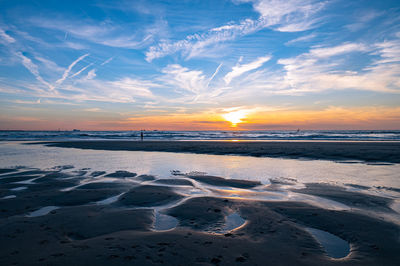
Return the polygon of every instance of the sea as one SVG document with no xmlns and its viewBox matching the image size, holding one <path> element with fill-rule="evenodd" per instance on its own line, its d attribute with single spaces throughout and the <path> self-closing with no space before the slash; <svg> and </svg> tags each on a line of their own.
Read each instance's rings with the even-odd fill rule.
<svg viewBox="0 0 400 266">
<path fill-rule="evenodd" d="M 265 141 L 269 140 L 298 141 L 302 140 L 323 141 L 400 141 L 400 130 L 299 130 L 291 131 L 287 130 L 283 131 L 279 130 L 273 131 L 163 131 L 153 130 L 151 131 L 143 131 L 145 140 L 174 140 L 178 141 L 191 140 L 250 140 Z M 50 141 L 73 140 L 140 140 L 141 131 L 82 131 L 78 130 L 68 131 L 0 131 L 0 141 Z"/>
</svg>

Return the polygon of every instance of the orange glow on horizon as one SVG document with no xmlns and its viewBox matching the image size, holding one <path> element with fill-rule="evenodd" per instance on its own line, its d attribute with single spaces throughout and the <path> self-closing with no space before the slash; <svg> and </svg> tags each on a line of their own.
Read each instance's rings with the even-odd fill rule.
<svg viewBox="0 0 400 266">
<path fill-rule="evenodd" d="M 328 130 L 365 129 L 399 130 L 400 121 L 400 107 L 362 107 L 356 108 L 331 107 L 321 110 L 274 110 L 250 109 L 212 110 L 196 113 L 177 113 L 148 115 L 144 114 L 132 116 L 109 116 L 99 115 L 95 117 L 80 113 L 79 117 L 64 117 L 60 120 L 50 116 L 37 116 L 11 117 L 7 119 L 0 119 L 1 129 L 40 130 L 71 130 L 75 128 L 83 130 L 169 130 L 173 131 L 186 130 L 295 130 L 299 128 L 303 130 L 313 130 L 324 129 Z"/>
</svg>

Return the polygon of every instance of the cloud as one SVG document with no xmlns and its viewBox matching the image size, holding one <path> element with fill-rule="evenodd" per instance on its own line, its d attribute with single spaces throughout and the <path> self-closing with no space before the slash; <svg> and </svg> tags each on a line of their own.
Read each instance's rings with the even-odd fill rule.
<svg viewBox="0 0 400 266">
<path fill-rule="evenodd" d="M 145 81 L 136 79 L 128 78 L 123 78 L 123 79 L 116 81 L 108 82 L 109 85 L 112 85 L 113 88 L 119 88 L 120 91 L 125 92 L 127 96 L 133 96 L 149 98 L 153 98 L 154 96 L 152 92 L 151 92 L 149 88 L 151 87 L 155 87 L 159 86 L 149 81 Z"/>
<path fill-rule="evenodd" d="M 54 71 L 61 72 L 65 70 L 65 69 L 59 66 L 54 62 L 41 56 L 36 55 L 35 58 L 36 60 L 40 62 L 48 69 Z"/>
<path fill-rule="evenodd" d="M 4 41 L 3 43 L 9 44 L 17 42 L 16 41 L 16 40 L 5 32 L 4 30 L 0 28 L 0 36 L 3 41 Z"/>
<path fill-rule="evenodd" d="M 351 31 L 354 32 L 366 27 L 370 21 L 371 21 L 380 16 L 384 14 L 384 12 L 379 12 L 375 10 L 366 10 L 361 12 L 357 11 L 356 11 L 353 17 L 354 17 L 356 22 L 351 24 L 346 25 L 345 28 L 346 28 Z"/>
<path fill-rule="evenodd" d="M 75 102 L 92 101 L 100 102 L 123 103 L 133 103 L 137 101 L 137 98 L 146 99 L 154 99 L 155 97 L 151 91 L 150 88 L 159 86 L 151 82 L 127 77 L 112 81 L 88 79 L 85 77 L 74 81 L 74 84 L 62 86 L 63 88 L 55 97 Z"/>
<path fill-rule="evenodd" d="M 294 57 L 280 59 L 276 62 L 283 68 L 271 69 L 260 69 L 240 75 L 240 79 L 234 79 L 229 82 L 230 89 L 224 92 L 220 101 L 224 98 L 229 98 L 231 102 L 237 102 L 250 101 L 254 103 L 262 103 L 272 95 L 302 95 L 329 90 L 356 90 L 373 91 L 381 93 L 400 93 L 400 43 L 399 39 L 371 44 L 345 42 L 336 46 L 316 47 L 312 48 L 307 52 Z M 359 61 L 360 53 L 365 60 Z M 352 61 L 360 62 L 355 65 Z"/>
<path fill-rule="evenodd" d="M 310 34 L 302 36 L 299 37 L 289 41 L 284 44 L 286 45 L 291 45 L 295 43 L 308 41 L 316 37 L 317 35 L 313 33 L 311 34 Z"/>
<path fill-rule="evenodd" d="M 155 59 L 163 57 L 170 54 L 181 52 L 184 57 L 189 58 L 200 56 L 205 56 L 208 54 L 206 49 L 221 43 L 234 40 L 239 37 L 254 33 L 267 27 L 279 31 L 290 31 L 290 32 L 307 30 L 313 27 L 319 20 L 313 16 L 317 13 L 324 7 L 325 3 L 316 1 L 306 0 L 262 0 L 251 1 L 246 0 L 238 2 L 252 2 L 255 10 L 260 13 L 259 19 L 252 19 L 248 18 L 243 20 L 238 23 L 231 23 L 213 28 L 205 32 L 189 35 L 185 38 L 181 40 L 173 42 L 164 40 L 157 44 L 150 47 L 146 53 L 146 60 L 150 62 Z"/>
<path fill-rule="evenodd" d="M 58 85 L 61 85 L 68 76 L 73 67 L 79 62 L 88 56 L 90 55 L 88 54 L 86 54 L 81 56 L 69 65 L 69 66 L 65 71 L 61 78 L 56 81 L 57 86 Z"/>
<path fill-rule="evenodd" d="M 115 57 L 110 57 L 110 58 L 101 63 L 100 65 L 103 66 L 107 64 L 113 60 L 114 58 Z"/>
<path fill-rule="evenodd" d="M 218 73 L 223 64 L 224 63 L 220 63 L 213 74 L 210 78 L 207 83 L 207 87 L 209 87 L 209 85 L 214 78 Z"/>
<path fill-rule="evenodd" d="M 92 63 L 89 64 L 81 69 L 77 72 L 70 76 L 72 78 L 80 74 L 88 68 L 94 64 Z"/>
<path fill-rule="evenodd" d="M 161 72 L 165 74 L 158 80 L 174 88 L 182 89 L 184 93 L 189 92 L 193 94 L 197 94 L 207 89 L 208 81 L 202 71 L 196 70 L 190 70 L 177 64 L 173 64 L 166 67 Z"/>
<path fill-rule="evenodd" d="M 16 52 L 16 56 L 20 58 L 22 61 L 22 63 L 26 69 L 27 69 L 34 75 L 37 80 L 43 84 L 52 91 L 53 91 L 55 87 L 43 79 L 40 74 L 38 69 L 37 65 L 32 62 L 32 60 L 25 56 L 20 52 Z"/>
<path fill-rule="evenodd" d="M 65 42 L 64 41 L 63 46 L 69 48 L 76 50 L 81 50 L 88 49 L 87 46 L 84 45 L 79 43 L 73 42 Z"/>
<path fill-rule="evenodd" d="M 379 60 L 375 61 L 375 64 L 379 64 L 396 63 L 400 63 L 400 39 L 395 40 L 385 41 L 378 43 L 375 44 L 375 48 L 377 49 L 376 54 L 380 56 L 381 57 Z M 400 35 L 396 37 L 400 38 Z"/>
<path fill-rule="evenodd" d="M 332 47 L 316 48 L 313 49 L 309 52 L 311 56 L 314 56 L 319 58 L 330 57 L 346 53 L 357 52 L 363 52 L 368 51 L 368 49 L 366 45 L 357 43 L 347 43 Z"/>
<path fill-rule="evenodd" d="M 348 89 L 367 90 L 383 92 L 400 92 L 400 84 L 398 80 L 400 73 L 400 67 L 399 63 L 400 57 L 400 42 L 393 41 L 367 46 L 363 44 L 353 43 L 345 43 L 337 46 L 311 49 L 308 53 L 305 53 L 293 58 L 282 59 L 277 62 L 282 65 L 286 71 L 283 79 L 291 92 L 312 92 L 330 89 Z M 380 58 L 367 65 L 357 71 L 348 69 L 339 55 L 347 54 L 351 55 L 362 52 L 377 56 Z"/>
<path fill-rule="evenodd" d="M 50 29 L 63 32 L 80 39 L 107 46 L 113 47 L 135 49 L 142 47 L 150 42 L 154 36 L 150 33 L 141 30 L 140 34 L 136 32 L 133 34 L 125 35 L 126 30 L 117 25 L 116 25 L 109 21 L 98 22 L 77 20 L 77 21 L 60 18 L 56 19 L 31 18 L 28 19 L 29 23 L 35 26 L 47 29 Z M 69 42 L 65 42 L 65 45 L 74 49 L 81 49 L 83 46 L 79 44 Z"/>
<path fill-rule="evenodd" d="M 240 36 L 248 34 L 262 28 L 264 23 L 263 19 L 258 20 L 246 19 L 237 24 L 233 24 L 211 29 L 208 31 L 201 34 L 195 34 L 187 36 L 185 39 L 175 42 L 163 41 L 156 45 L 150 47 L 146 54 L 146 60 L 150 62 L 155 59 L 158 58 L 181 51 L 185 57 L 189 58 L 201 55 L 207 47 L 223 42 L 233 40 Z"/>
<path fill-rule="evenodd" d="M 103 111 L 99 108 L 85 108 L 87 109 L 83 109 L 83 111 L 92 112 L 98 112 Z"/>
<path fill-rule="evenodd" d="M 228 84 L 235 78 L 245 73 L 258 68 L 260 67 L 266 62 L 270 60 L 271 56 L 267 55 L 267 56 L 257 58 L 256 60 L 247 64 L 241 65 L 238 64 L 232 68 L 232 71 L 226 74 L 224 78 L 225 83 Z"/>
<path fill-rule="evenodd" d="M 95 76 L 96 78 L 96 71 L 97 70 L 93 69 L 89 71 L 86 77 L 86 79 L 88 79 L 89 80 L 94 78 Z"/>
</svg>

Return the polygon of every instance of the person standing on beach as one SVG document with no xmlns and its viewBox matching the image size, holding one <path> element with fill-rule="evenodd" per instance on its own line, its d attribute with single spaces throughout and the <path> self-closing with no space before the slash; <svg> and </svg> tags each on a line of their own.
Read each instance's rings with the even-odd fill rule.
<svg viewBox="0 0 400 266">
<path fill-rule="evenodd" d="M 143 141 L 144 137 L 143 130 L 141 130 L 140 136 L 142 141 Z"/>
</svg>

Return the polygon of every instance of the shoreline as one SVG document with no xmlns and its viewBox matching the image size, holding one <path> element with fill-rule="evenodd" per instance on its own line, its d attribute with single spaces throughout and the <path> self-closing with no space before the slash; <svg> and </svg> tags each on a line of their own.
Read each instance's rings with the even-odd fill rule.
<svg viewBox="0 0 400 266">
<path fill-rule="evenodd" d="M 150 140 L 140 141 L 114 140 L 112 141 L 106 140 L 70 141 L 30 142 L 29 145 L 42 144 L 52 147 L 100 150 L 127 151 L 151 151 L 221 155 L 232 155 L 281 158 L 300 159 L 314 159 L 340 161 L 359 161 L 369 163 L 400 163 L 400 142 L 354 142 L 308 141 L 302 142 L 298 141 L 294 142 L 290 141 L 220 141 L 156 141 Z"/>
</svg>

